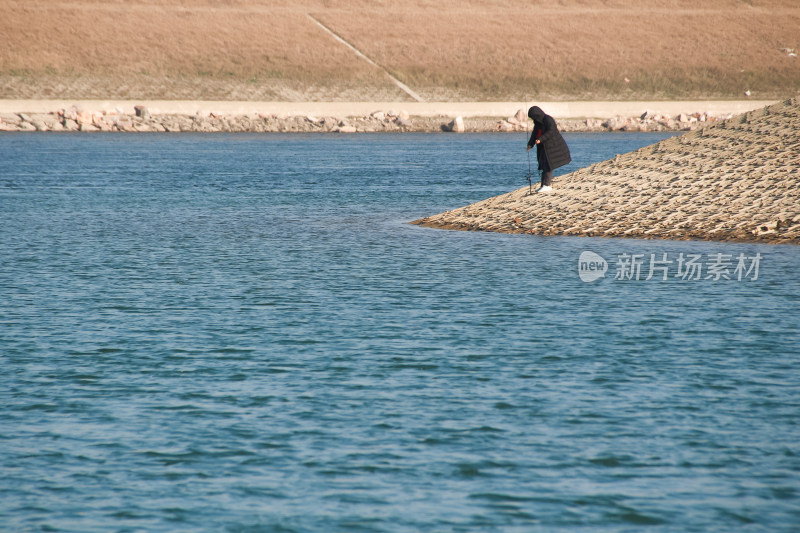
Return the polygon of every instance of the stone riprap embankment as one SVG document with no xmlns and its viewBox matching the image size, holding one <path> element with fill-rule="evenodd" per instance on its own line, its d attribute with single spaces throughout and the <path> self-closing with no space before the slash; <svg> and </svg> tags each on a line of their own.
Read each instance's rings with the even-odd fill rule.
<svg viewBox="0 0 800 533">
<path fill-rule="evenodd" d="M 529 186 L 444 213 L 417 220 L 414 224 L 435 228 L 552 235 L 750 241 L 800 244 L 800 102 L 794 99 L 730 118 L 555 178 L 552 192 L 529 194 Z"/>
<path fill-rule="evenodd" d="M 413 116 L 404 110 L 378 110 L 361 116 L 343 116 L 285 115 L 261 113 L 235 114 L 199 111 L 193 114 L 167 113 L 154 113 L 144 106 L 136 106 L 132 114 L 119 109 L 87 109 L 78 105 L 45 113 L 0 113 L 0 131 L 15 132 L 257 132 L 325 132 L 350 133 L 385 132 L 525 132 L 531 125 L 522 107 L 515 114 L 506 117 L 446 116 Z M 672 115 L 645 111 L 634 117 L 615 116 L 607 119 L 558 119 L 561 131 L 678 131 L 695 129 L 704 124 L 727 118 L 730 114 L 717 115 L 706 111 Z"/>
</svg>

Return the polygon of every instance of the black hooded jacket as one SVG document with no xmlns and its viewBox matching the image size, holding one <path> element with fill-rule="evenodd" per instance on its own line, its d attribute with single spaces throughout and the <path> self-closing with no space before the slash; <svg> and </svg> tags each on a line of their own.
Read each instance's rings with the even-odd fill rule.
<svg viewBox="0 0 800 533">
<path fill-rule="evenodd" d="M 558 130 L 555 120 L 550 116 L 546 114 L 538 106 L 533 106 L 528 110 L 528 115 L 534 122 L 533 132 L 528 143 L 529 147 L 537 146 L 537 157 L 539 170 L 554 170 L 571 162 L 571 157 L 568 146 Z M 536 139 L 540 140 L 540 144 L 535 144 Z"/>
</svg>

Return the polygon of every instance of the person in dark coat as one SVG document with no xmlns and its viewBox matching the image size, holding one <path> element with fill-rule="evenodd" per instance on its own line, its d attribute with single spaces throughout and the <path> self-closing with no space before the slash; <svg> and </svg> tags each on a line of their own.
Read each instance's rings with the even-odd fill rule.
<svg viewBox="0 0 800 533">
<path fill-rule="evenodd" d="M 551 184 L 554 170 L 571 162 L 571 157 L 568 146 L 558 130 L 555 120 L 549 115 L 545 114 L 541 108 L 534 106 L 528 110 L 528 115 L 534 122 L 534 128 L 526 149 L 529 150 L 535 145 L 537 149 L 538 168 L 541 172 L 541 185 L 535 192 L 547 192 L 552 190 Z"/>
</svg>

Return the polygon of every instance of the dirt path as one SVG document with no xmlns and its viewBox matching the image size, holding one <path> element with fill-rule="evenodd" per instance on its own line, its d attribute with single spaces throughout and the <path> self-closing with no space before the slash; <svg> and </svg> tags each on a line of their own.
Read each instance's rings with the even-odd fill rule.
<svg viewBox="0 0 800 533">
<path fill-rule="evenodd" d="M 461 117 L 505 117 L 513 115 L 520 108 L 526 109 L 534 103 L 556 118 L 602 118 L 639 116 L 646 111 L 669 115 L 684 113 L 705 112 L 716 115 L 742 113 L 763 107 L 775 102 L 750 100 L 742 101 L 695 101 L 559 102 L 270 102 L 167 100 L 136 101 L 116 100 L 0 100 L 0 113 L 47 113 L 77 105 L 87 111 L 120 110 L 124 113 L 133 114 L 135 105 L 142 105 L 148 108 L 152 114 L 184 114 L 193 115 L 197 112 L 227 114 L 269 114 L 289 116 L 325 116 L 352 117 L 368 115 L 375 111 L 402 110 L 412 116 L 429 117 L 436 116 Z"/>
</svg>

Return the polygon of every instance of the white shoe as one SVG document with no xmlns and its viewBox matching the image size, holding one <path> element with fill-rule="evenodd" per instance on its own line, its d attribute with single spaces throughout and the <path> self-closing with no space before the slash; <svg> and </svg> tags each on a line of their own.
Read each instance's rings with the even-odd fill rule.
<svg viewBox="0 0 800 533">
<path fill-rule="evenodd" d="M 552 191 L 552 187 L 550 186 L 543 185 L 539 187 L 535 192 L 539 193 L 540 192 L 550 192 Z"/>
</svg>

